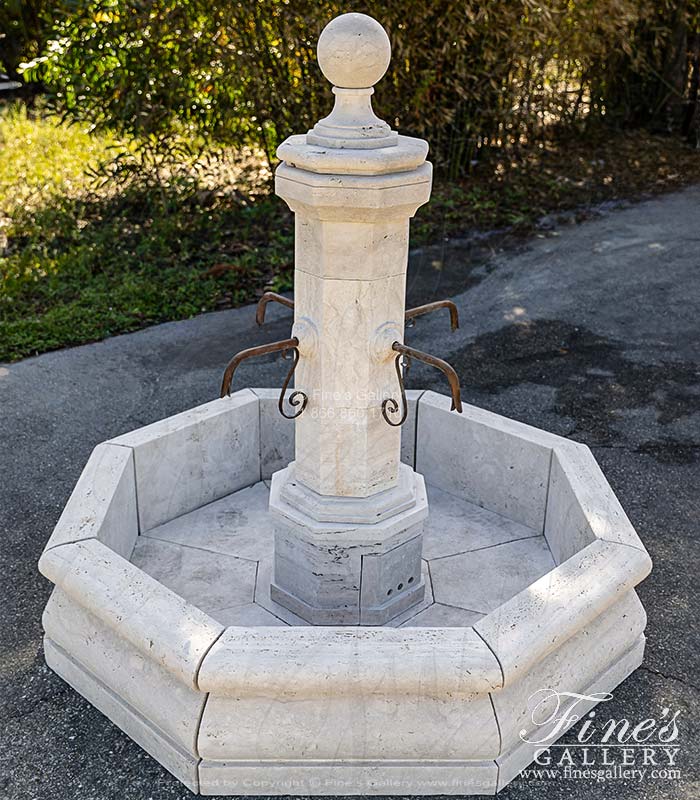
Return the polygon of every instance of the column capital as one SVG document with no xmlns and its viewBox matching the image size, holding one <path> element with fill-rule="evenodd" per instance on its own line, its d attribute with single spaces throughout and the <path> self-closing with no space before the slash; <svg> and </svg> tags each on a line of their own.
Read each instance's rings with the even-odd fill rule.
<svg viewBox="0 0 700 800">
<path fill-rule="evenodd" d="M 429 200 L 432 187 L 432 165 L 425 161 L 418 167 L 408 172 L 401 172 L 366 174 L 322 174 L 299 168 L 297 164 L 283 163 L 278 167 L 275 178 L 275 191 L 294 212 L 302 212 L 305 216 L 316 220 L 375 223 L 401 219 L 407 220 L 415 214 L 418 208 Z"/>
</svg>

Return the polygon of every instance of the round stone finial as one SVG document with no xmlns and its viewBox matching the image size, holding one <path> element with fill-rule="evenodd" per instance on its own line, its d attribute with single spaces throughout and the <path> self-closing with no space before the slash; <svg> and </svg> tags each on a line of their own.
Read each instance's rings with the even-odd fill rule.
<svg viewBox="0 0 700 800">
<path fill-rule="evenodd" d="M 318 40 L 317 51 L 318 62 L 324 75 L 336 88 L 359 89 L 371 87 L 381 79 L 387 70 L 391 56 L 391 46 L 389 38 L 383 27 L 373 17 L 360 13 L 346 13 L 335 18 L 324 28 Z"/>
</svg>

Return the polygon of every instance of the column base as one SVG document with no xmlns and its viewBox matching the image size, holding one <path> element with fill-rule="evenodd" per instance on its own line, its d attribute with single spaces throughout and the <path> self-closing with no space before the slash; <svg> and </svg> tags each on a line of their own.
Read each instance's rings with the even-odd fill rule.
<svg viewBox="0 0 700 800">
<path fill-rule="evenodd" d="M 313 625 L 382 625 L 423 599 L 425 588 L 421 575 L 421 561 L 423 524 L 429 512 L 423 478 L 406 465 L 401 465 L 398 487 L 367 498 L 327 498 L 319 495 L 295 481 L 293 464 L 273 475 L 270 496 L 270 509 L 275 518 L 274 574 L 270 597 Z M 334 505 L 341 519 L 330 521 L 328 512 Z M 295 501 L 305 494 L 303 502 L 289 503 L 290 489 Z M 396 500 L 395 512 L 391 514 L 391 498 Z M 312 510 L 317 510 L 322 519 L 317 519 Z M 376 521 L 359 523 L 358 518 Z"/>
<path fill-rule="evenodd" d="M 313 607 L 289 592 L 272 583 L 270 587 L 270 596 L 272 600 L 282 605 L 301 618 L 313 625 L 327 626 L 338 625 L 357 625 L 355 613 L 347 613 L 334 609 L 319 609 Z M 413 606 L 423 601 L 425 594 L 425 585 L 422 579 L 420 583 L 415 585 L 411 590 L 395 597 L 382 606 L 361 608 L 361 624 L 371 626 L 380 626 L 387 623 Z"/>
</svg>

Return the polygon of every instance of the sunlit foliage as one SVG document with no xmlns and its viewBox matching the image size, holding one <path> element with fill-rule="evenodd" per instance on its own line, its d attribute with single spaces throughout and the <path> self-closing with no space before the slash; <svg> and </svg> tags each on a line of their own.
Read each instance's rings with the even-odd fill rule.
<svg viewBox="0 0 700 800">
<path fill-rule="evenodd" d="M 395 126 L 430 140 L 434 160 L 453 175 L 465 173 L 483 147 L 509 147 L 539 136 L 545 126 L 571 127 L 602 118 L 621 124 L 642 122 L 690 131 L 687 107 L 697 105 L 698 0 L 590 0 L 586 2 L 518 0 L 448 2 L 444 0 L 374 0 L 352 6 L 382 20 L 393 42 L 393 61 L 387 76 L 377 89 L 376 107 Z M 272 159 L 277 143 L 290 133 L 306 130 L 331 104 L 331 94 L 315 63 L 315 43 L 322 28 L 334 15 L 348 9 L 346 4 L 324 0 L 178 0 L 82 0 L 57 20 L 50 40 L 24 73 L 47 84 L 63 112 L 139 142 L 144 154 L 140 165 L 183 157 L 183 148 L 216 143 L 257 146 Z"/>
</svg>

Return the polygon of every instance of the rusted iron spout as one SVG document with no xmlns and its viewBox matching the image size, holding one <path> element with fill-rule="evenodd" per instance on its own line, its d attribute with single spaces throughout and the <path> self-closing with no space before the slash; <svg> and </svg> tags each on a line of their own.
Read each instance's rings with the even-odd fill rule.
<svg viewBox="0 0 700 800">
<path fill-rule="evenodd" d="M 294 301 L 279 294 L 271 291 L 267 291 L 261 296 L 258 302 L 256 312 L 256 321 L 257 325 L 261 326 L 264 324 L 267 305 L 271 302 L 275 302 L 293 310 L 294 308 Z"/>
<path fill-rule="evenodd" d="M 294 350 L 298 347 L 299 341 L 295 336 L 291 338 L 242 350 L 233 357 L 227 366 L 224 373 L 221 389 L 221 397 L 230 395 L 231 384 L 236 369 L 244 360 L 277 352 L 285 353 L 290 350 Z M 296 366 L 296 359 L 293 365 Z"/>
<path fill-rule="evenodd" d="M 407 321 L 439 309 L 444 308 L 448 309 L 450 317 L 451 330 L 454 331 L 459 328 L 459 319 L 458 310 L 454 302 L 450 300 L 441 300 L 422 305 L 406 310 L 405 315 L 405 320 Z"/>
</svg>

